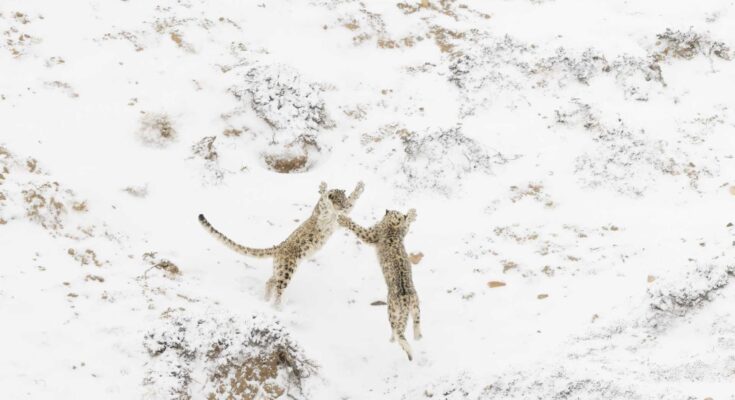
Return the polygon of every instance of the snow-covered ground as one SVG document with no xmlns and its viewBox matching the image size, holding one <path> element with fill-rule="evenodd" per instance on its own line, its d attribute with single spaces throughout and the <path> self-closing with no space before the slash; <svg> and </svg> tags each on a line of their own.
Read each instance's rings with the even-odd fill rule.
<svg viewBox="0 0 735 400">
<path fill-rule="evenodd" d="M 52 1 L 2 0 L 0 12 L 0 399 L 270 399 L 735 399 L 735 95 L 735 6 L 732 2 L 539 0 L 289 1 L 122 0 Z M 390 335 L 384 302 L 386 289 L 374 251 L 343 228 L 296 272 L 279 311 L 262 300 L 272 262 L 238 255 L 213 239 L 197 222 L 199 212 L 239 243 L 262 248 L 281 242 L 312 211 L 321 181 L 349 191 L 361 179 L 367 187 L 350 216 L 369 227 L 388 209 L 419 211 L 405 242 L 409 253 L 424 254 L 412 271 L 421 302 L 423 339 L 412 343 L 415 359 L 410 363 Z"/>
</svg>

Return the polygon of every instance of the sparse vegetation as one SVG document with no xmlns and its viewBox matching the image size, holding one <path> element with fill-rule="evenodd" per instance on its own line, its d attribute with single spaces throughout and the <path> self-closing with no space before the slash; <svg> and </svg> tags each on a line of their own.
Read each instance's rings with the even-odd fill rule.
<svg viewBox="0 0 735 400">
<path fill-rule="evenodd" d="M 139 138 L 148 146 L 162 148 L 167 146 L 177 140 L 177 132 L 170 118 L 167 114 L 157 113 L 145 113 L 140 121 L 140 127 L 138 131 Z"/>
<path fill-rule="evenodd" d="M 173 279 L 181 275 L 181 271 L 177 265 L 169 260 L 163 259 L 158 258 L 156 252 L 147 252 L 142 255 L 142 259 L 146 262 L 152 266 L 145 271 L 144 276 L 149 271 L 153 269 L 157 269 L 164 272 L 166 277 Z"/>
<path fill-rule="evenodd" d="M 653 59 L 658 62 L 670 59 L 677 59 L 690 60 L 697 56 L 716 57 L 728 61 L 732 60 L 733 54 L 730 48 L 725 43 L 711 40 L 708 35 L 702 34 L 695 32 L 691 29 L 685 32 L 668 28 L 664 32 L 657 35 L 656 49 L 652 55 Z"/>
<path fill-rule="evenodd" d="M 83 251 L 79 251 L 72 248 L 67 249 L 67 254 L 73 258 L 83 266 L 92 265 L 99 267 L 103 266 L 103 262 L 99 260 L 97 255 L 95 251 L 91 249 L 86 249 Z"/>
<path fill-rule="evenodd" d="M 218 154 L 215 148 L 214 143 L 217 137 L 213 136 L 209 136 L 203 138 L 198 142 L 192 146 L 192 152 L 196 155 L 203 158 L 205 160 L 212 162 L 216 161 L 218 158 Z"/>
<path fill-rule="evenodd" d="M 408 180 L 398 184 L 407 190 L 422 189 L 434 190 L 447 195 L 451 192 L 451 188 L 457 186 L 458 179 L 467 174 L 475 172 L 491 174 L 493 165 L 500 165 L 508 163 L 511 159 L 497 152 L 490 152 L 475 140 L 464 135 L 459 127 L 421 134 L 399 129 L 393 132 L 402 143 L 405 157 L 401 164 L 401 171 Z"/>
<path fill-rule="evenodd" d="M 530 198 L 542 204 L 548 208 L 552 208 L 556 205 L 548 194 L 544 192 L 544 186 L 540 183 L 528 183 L 525 188 L 519 187 L 514 185 L 510 187 L 511 194 L 511 201 L 515 203 L 525 198 Z"/>
<path fill-rule="evenodd" d="M 695 309 L 705 302 L 712 300 L 715 292 L 727 285 L 735 271 L 735 265 L 705 264 L 679 274 L 673 274 L 666 278 L 648 282 L 653 284 L 648 288 L 648 294 L 652 311 L 651 323 L 656 327 L 665 325 L 665 316 L 683 316 Z"/>
<path fill-rule="evenodd" d="M 26 208 L 26 217 L 30 220 L 50 230 L 55 231 L 63 228 L 63 223 L 64 217 L 67 212 L 66 200 L 74 195 L 70 191 L 62 189 L 57 182 L 49 182 L 39 185 L 29 184 L 22 192 Z"/>
<path fill-rule="evenodd" d="M 278 143 L 282 141 L 281 135 L 287 135 L 285 142 L 289 143 L 303 134 L 312 134 L 317 131 L 332 128 L 335 124 L 328 116 L 324 102 L 321 97 L 322 87 L 318 84 L 304 81 L 296 70 L 280 65 L 254 67 L 245 74 L 248 83 L 243 90 L 248 95 L 250 103 L 257 115 L 276 131 L 273 137 L 273 142 Z"/>
<path fill-rule="evenodd" d="M 156 327 L 145 334 L 144 345 L 151 358 L 146 373 L 145 384 L 154 386 L 163 398 L 177 400 L 196 398 L 241 400 L 274 399 L 284 395 L 298 399 L 304 398 L 304 382 L 316 373 L 317 367 L 313 362 L 306 358 L 301 349 L 277 322 L 257 316 L 247 319 L 218 316 L 190 316 L 182 313 L 170 314 Z"/>
</svg>

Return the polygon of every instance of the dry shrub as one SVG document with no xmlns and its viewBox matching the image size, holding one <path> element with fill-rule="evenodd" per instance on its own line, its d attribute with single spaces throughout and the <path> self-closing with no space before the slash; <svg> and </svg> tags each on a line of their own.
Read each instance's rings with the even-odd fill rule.
<svg viewBox="0 0 735 400">
<path fill-rule="evenodd" d="M 152 394 L 150 398 L 180 400 L 196 398 L 238 400 L 275 399 L 285 395 L 291 398 L 305 398 L 303 387 L 304 380 L 316 373 L 316 365 L 305 357 L 300 348 L 278 322 L 261 316 L 239 319 L 232 317 L 208 314 L 200 316 L 181 315 L 184 311 L 167 311 L 160 323 L 145 335 L 143 344 L 151 358 L 147 365 L 145 384 L 153 387 L 157 392 Z"/>
<path fill-rule="evenodd" d="M 28 220 L 45 228 L 53 235 L 58 234 L 64 227 L 65 220 L 69 210 L 74 209 L 76 204 L 80 204 L 71 190 L 65 188 L 57 182 L 48 180 L 40 165 L 39 161 L 31 157 L 23 158 L 15 156 L 4 147 L 0 146 L 0 185 L 10 183 L 5 190 L 0 190 L 0 214 L 6 221 L 15 219 L 19 217 L 15 212 L 22 209 Z"/>
<path fill-rule="evenodd" d="M 208 161 L 216 161 L 218 158 L 218 154 L 214 146 L 216 138 L 215 136 L 209 136 L 203 138 L 192 146 L 192 151 L 195 155 L 199 156 Z"/>
<path fill-rule="evenodd" d="M 143 51 L 145 48 L 142 43 L 141 39 L 138 38 L 134 33 L 126 31 L 120 31 L 116 33 L 107 33 L 102 36 L 101 40 L 105 41 L 110 40 L 124 40 L 130 43 L 134 48 L 136 52 Z"/>
<path fill-rule="evenodd" d="M 166 147 L 177 139 L 177 132 L 169 116 L 161 113 L 145 113 L 141 119 L 141 125 L 138 132 L 140 139 L 147 145 L 154 147 Z"/>
<path fill-rule="evenodd" d="M 274 141 L 279 143 L 283 138 L 287 143 L 304 134 L 313 134 L 319 130 L 334 128 L 335 124 L 328 115 L 327 108 L 322 96 L 324 90 L 323 85 L 303 79 L 300 73 L 292 68 L 284 65 L 264 65 L 253 68 L 245 74 L 246 84 L 243 90 L 257 116 L 275 130 Z"/>
<path fill-rule="evenodd" d="M 152 269 L 157 269 L 163 271 L 167 277 L 173 279 L 181 274 L 179 267 L 174 263 L 169 260 L 157 257 L 157 252 L 147 252 L 142 255 L 142 259 L 146 262 L 152 266 L 146 271 L 146 273 Z"/>
<path fill-rule="evenodd" d="M 504 273 L 505 273 L 510 270 L 512 270 L 518 268 L 518 264 L 516 262 L 509 260 L 502 260 L 503 272 Z"/>
<path fill-rule="evenodd" d="M 83 266 L 90 265 L 94 265 L 100 267 L 104 264 L 98 258 L 96 252 L 90 249 L 87 249 L 83 251 L 78 251 L 74 249 L 70 248 L 67 250 L 67 254 L 73 258 Z"/>
<path fill-rule="evenodd" d="M 520 187 L 514 185 L 510 187 L 511 194 L 511 201 L 515 203 L 527 197 L 531 198 L 538 202 L 543 203 L 544 206 L 548 208 L 553 208 L 555 204 L 549 195 L 544 192 L 543 184 L 530 182 L 526 188 Z"/>
<path fill-rule="evenodd" d="M 63 223 L 64 215 L 68 212 L 64 203 L 67 198 L 73 195 L 71 191 L 67 190 L 62 190 L 60 186 L 57 182 L 48 182 L 40 185 L 29 184 L 27 189 L 23 190 L 22 193 L 28 219 L 38 224 L 47 229 L 56 230 L 63 228 Z"/>
<path fill-rule="evenodd" d="M 657 50 L 652 56 L 655 61 L 662 61 L 668 58 L 690 60 L 699 55 L 708 56 L 706 57 L 714 56 L 724 60 L 731 60 L 732 56 L 730 48 L 722 42 L 714 41 L 710 39 L 707 35 L 698 33 L 691 30 L 684 32 L 678 30 L 676 31 L 667 28 L 665 32 L 657 35 Z"/>
<path fill-rule="evenodd" d="M 87 212 L 88 210 L 88 206 L 86 201 L 77 201 L 72 204 L 72 209 L 78 212 Z"/>
<path fill-rule="evenodd" d="M 691 269 L 683 269 L 664 277 L 650 281 L 651 285 L 648 289 L 649 305 L 652 312 L 651 321 L 653 326 L 665 325 L 666 317 L 682 317 L 704 303 L 712 300 L 716 292 L 726 286 L 735 272 L 735 265 L 717 264 L 698 265 Z"/>
<path fill-rule="evenodd" d="M 265 155 L 264 159 L 269 168 L 273 171 L 280 173 L 294 173 L 305 172 L 307 169 L 308 156 L 304 154 L 305 155 Z"/>
<path fill-rule="evenodd" d="M 512 160 L 500 153 L 492 151 L 474 139 L 464 135 L 460 126 L 450 128 L 418 133 L 402 129 L 388 129 L 385 133 L 393 132 L 393 139 L 400 140 L 404 151 L 404 156 L 400 168 L 402 173 L 407 179 L 405 183 L 399 183 L 400 187 L 410 191 L 418 189 L 430 189 L 446 195 L 450 194 L 454 188 L 461 186 L 461 179 L 466 175 L 477 172 L 487 174 L 492 174 L 492 166 L 504 164 Z"/>
<path fill-rule="evenodd" d="M 85 281 L 95 281 L 101 283 L 102 283 L 106 280 L 103 277 L 96 275 L 87 274 L 85 277 Z"/>
<path fill-rule="evenodd" d="M 172 262 L 168 260 L 162 260 L 153 266 L 156 268 L 165 271 L 169 276 L 173 276 L 180 275 L 180 270 L 177 265 L 176 265 Z"/>
<path fill-rule="evenodd" d="M 244 130 L 232 128 L 228 128 L 223 131 L 223 135 L 227 137 L 240 137 Z"/>
<path fill-rule="evenodd" d="M 437 25 L 432 27 L 431 28 L 431 33 L 433 36 L 436 45 L 442 53 L 453 53 L 455 46 L 452 42 L 452 40 L 459 40 L 465 38 L 465 34 L 462 32 L 453 31 Z"/>
</svg>

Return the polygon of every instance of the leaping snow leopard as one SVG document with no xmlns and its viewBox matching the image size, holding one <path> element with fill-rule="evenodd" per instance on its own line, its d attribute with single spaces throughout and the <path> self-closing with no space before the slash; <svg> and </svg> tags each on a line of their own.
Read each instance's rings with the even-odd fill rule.
<svg viewBox="0 0 735 400">
<path fill-rule="evenodd" d="M 409 314 L 412 316 L 414 339 L 421 339 L 419 300 L 412 279 L 411 265 L 403 241 L 411 224 L 416 218 L 416 209 L 412 209 L 405 215 L 397 211 L 387 210 L 382 220 L 370 228 L 364 228 L 356 224 L 348 217 L 342 214 L 338 218 L 339 224 L 354 232 L 361 240 L 375 246 L 381 267 L 388 289 L 387 301 L 389 318 L 392 333 L 391 341 L 397 340 L 407 355 L 409 360 L 413 358 L 411 348 L 404 336 Z"/>
<path fill-rule="evenodd" d="M 320 197 L 310 217 L 306 220 L 280 244 L 267 248 L 252 248 L 238 244 L 214 228 L 201 213 L 198 218 L 201 224 L 216 238 L 232 249 L 240 253 L 260 258 L 273 257 L 273 273 L 270 279 L 266 282 L 265 295 L 265 300 L 270 301 L 271 295 L 275 291 L 275 305 L 280 306 L 283 291 L 287 287 L 296 268 L 301 260 L 309 256 L 321 248 L 336 229 L 338 215 L 349 213 L 364 189 L 364 184 L 360 181 L 351 194 L 347 198 L 344 190 L 334 189 L 327 190 L 327 183 L 321 182 L 319 189 Z"/>
</svg>

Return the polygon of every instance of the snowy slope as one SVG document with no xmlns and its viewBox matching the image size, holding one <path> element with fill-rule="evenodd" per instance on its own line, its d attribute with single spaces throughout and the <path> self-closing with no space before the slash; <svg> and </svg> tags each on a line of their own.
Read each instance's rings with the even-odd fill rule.
<svg viewBox="0 0 735 400">
<path fill-rule="evenodd" d="M 729 86 L 735 81 L 735 6 L 730 2 L 531 0 L 509 1 L 271 1 L 137 0 L 72 2 L 4 0 L 0 4 L 0 317 L 0 399 L 205 399 L 213 398 L 414 399 L 735 399 L 735 216 L 735 102 Z M 412 343 L 416 358 L 410 363 L 390 337 L 385 306 L 370 304 L 385 299 L 386 288 L 373 250 L 342 229 L 296 272 L 279 311 L 262 300 L 271 262 L 238 255 L 210 237 L 195 220 L 199 212 L 239 243 L 262 248 L 283 240 L 312 211 L 321 181 L 349 191 L 361 179 L 367 188 L 350 216 L 369 227 L 388 209 L 419 211 L 406 240 L 407 251 L 424 255 L 412 270 L 422 307 L 423 340 Z M 256 373 L 241 366 L 262 363 Z M 250 382 L 236 390 L 232 382 Z"/>
</svg>

